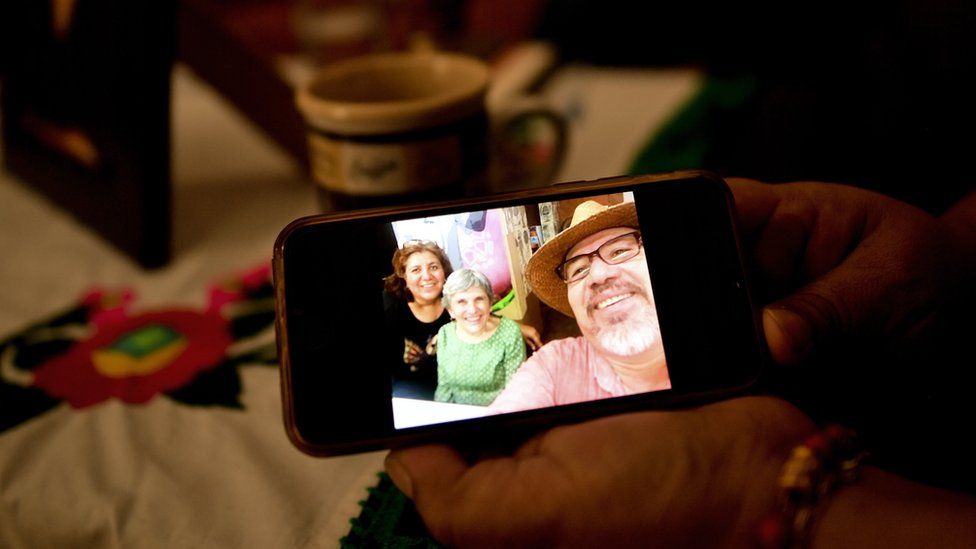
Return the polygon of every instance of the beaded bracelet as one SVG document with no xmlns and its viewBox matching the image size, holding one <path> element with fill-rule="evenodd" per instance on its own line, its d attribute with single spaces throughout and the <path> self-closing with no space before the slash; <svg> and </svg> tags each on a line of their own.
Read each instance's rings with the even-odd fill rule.
<svg viewBox="0 0 976 549">
<path fill-rule="evenodd" d="M 861 462 L 866 454 L 857 449 L 855 432 L 838 425 L 831 425 L 808 438 L 800 445 L 793 449 L 789 458 L 783 465 L 777 484 L 780 511 L 768 516 L 760 523 L 758 534 L 759 545 L 766 549 L 777 549 L 808 546 L 818 509 L 840 486 L 857 481 Z"/>
</svg>

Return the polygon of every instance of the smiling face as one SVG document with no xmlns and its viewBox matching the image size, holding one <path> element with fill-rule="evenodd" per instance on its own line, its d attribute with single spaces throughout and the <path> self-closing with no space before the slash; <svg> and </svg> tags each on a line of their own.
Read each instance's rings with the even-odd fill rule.
<svg viewBox="0 0 976 549">
<path fill-rule="evenodd" d="M 404 278 L 407 288 L 411 293 L 416 303 L 427 304 L 440 299 L 445 279 L 444 269 L 440 261 L 434 253 L 427 251 L 418 251 L 407 257 L 404 266 Z"/>
<path fill-rule="evenodd" d="M 467 289 L 450 294 L 450 302 L 448 306 L 448 311 L 455 320 L 458 327 L 471 335 L 478 335 L 484 332 L 488 323 L 490 316 L 491 301 L 484 289 L 477 285 L 473 285 Z"/>
<path fill-rule="evenodd" d="M 661 338 L 647 264 L 643 250 L 634 258 L 615 265 L 609 265 L 598 257 L 593 257 L 588 274 L 581 279 L 567 285 L 568 299 L 582 334 L 594 345 L 603 352 L 622 357 L 634 356 L 649 350 Z M 568 251 L 567 258 L 596 251 L 603 244 L 617 237 L 635 231 L 628 227 L 615 227 L 598 232 L 583 239 Z"/>
</svg>

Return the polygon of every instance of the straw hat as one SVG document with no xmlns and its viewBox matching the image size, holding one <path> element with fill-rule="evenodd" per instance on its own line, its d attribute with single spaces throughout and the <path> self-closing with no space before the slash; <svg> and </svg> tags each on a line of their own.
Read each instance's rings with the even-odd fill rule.
<svg viewBox="0 0 976 549">
<path fill-rule="evenodd" d="M 541 300 L 558 311 L 570 317 L 574 316 L 567 297 L 567 286 L 556 273 L 557 266 L 563 262 L 568 251 L 581 240 L 602 230 L 615 227 L 630 227 L 639 228 L 635 202 L 626 202 L 608 207 L 595 201 L 586 201 L 576 206 L 570 226 L 542 246 L 529 260 L 526 267 L 526 275 L 531 288 Z"/>
</svg>

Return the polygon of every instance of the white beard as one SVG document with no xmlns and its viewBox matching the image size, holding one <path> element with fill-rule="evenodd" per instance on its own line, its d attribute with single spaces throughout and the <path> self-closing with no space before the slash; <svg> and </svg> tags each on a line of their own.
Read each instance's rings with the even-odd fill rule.
<svg viewBox="0 0 976 549">
<path fill-rule="evenodd" d="M 600 328 L 594 335 L 596 339 L 604 349 L 617 356 L 632 356 L 648 351 L 660 337 L 659 324 L 657 318 L 647 307 L 643 309 L 637 317 L 625 319 Z"/>
</svg>

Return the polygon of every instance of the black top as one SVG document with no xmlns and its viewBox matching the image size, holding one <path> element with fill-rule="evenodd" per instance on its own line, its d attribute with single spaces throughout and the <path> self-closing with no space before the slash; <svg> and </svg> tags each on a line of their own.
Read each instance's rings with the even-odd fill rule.
<svg viewBox="0 0 976 549">
<path fill-rule="evenodd" d="M 396 339 L 401 353 L 400 359 L 395 365 L 392 372 L 394 387 L 400 382 L 405 381 L 420 384 L 431 391 L 437 388 L 437 367 L 436 356 L 424 354 L 423 358 L 415 364 L 409 364 L 402 360 L 403 338 L 416 343 L 420 349 L 424 350 L 432 337 L 436 335 L 440 327 L 450 322 L 451 318 L 446 308 L 435 321 L 429 323 L 421 321 L 415 317 L 407 302 L 388 294 L 384 294 L 384 303 L 389 336 Z"/>
</svg>

